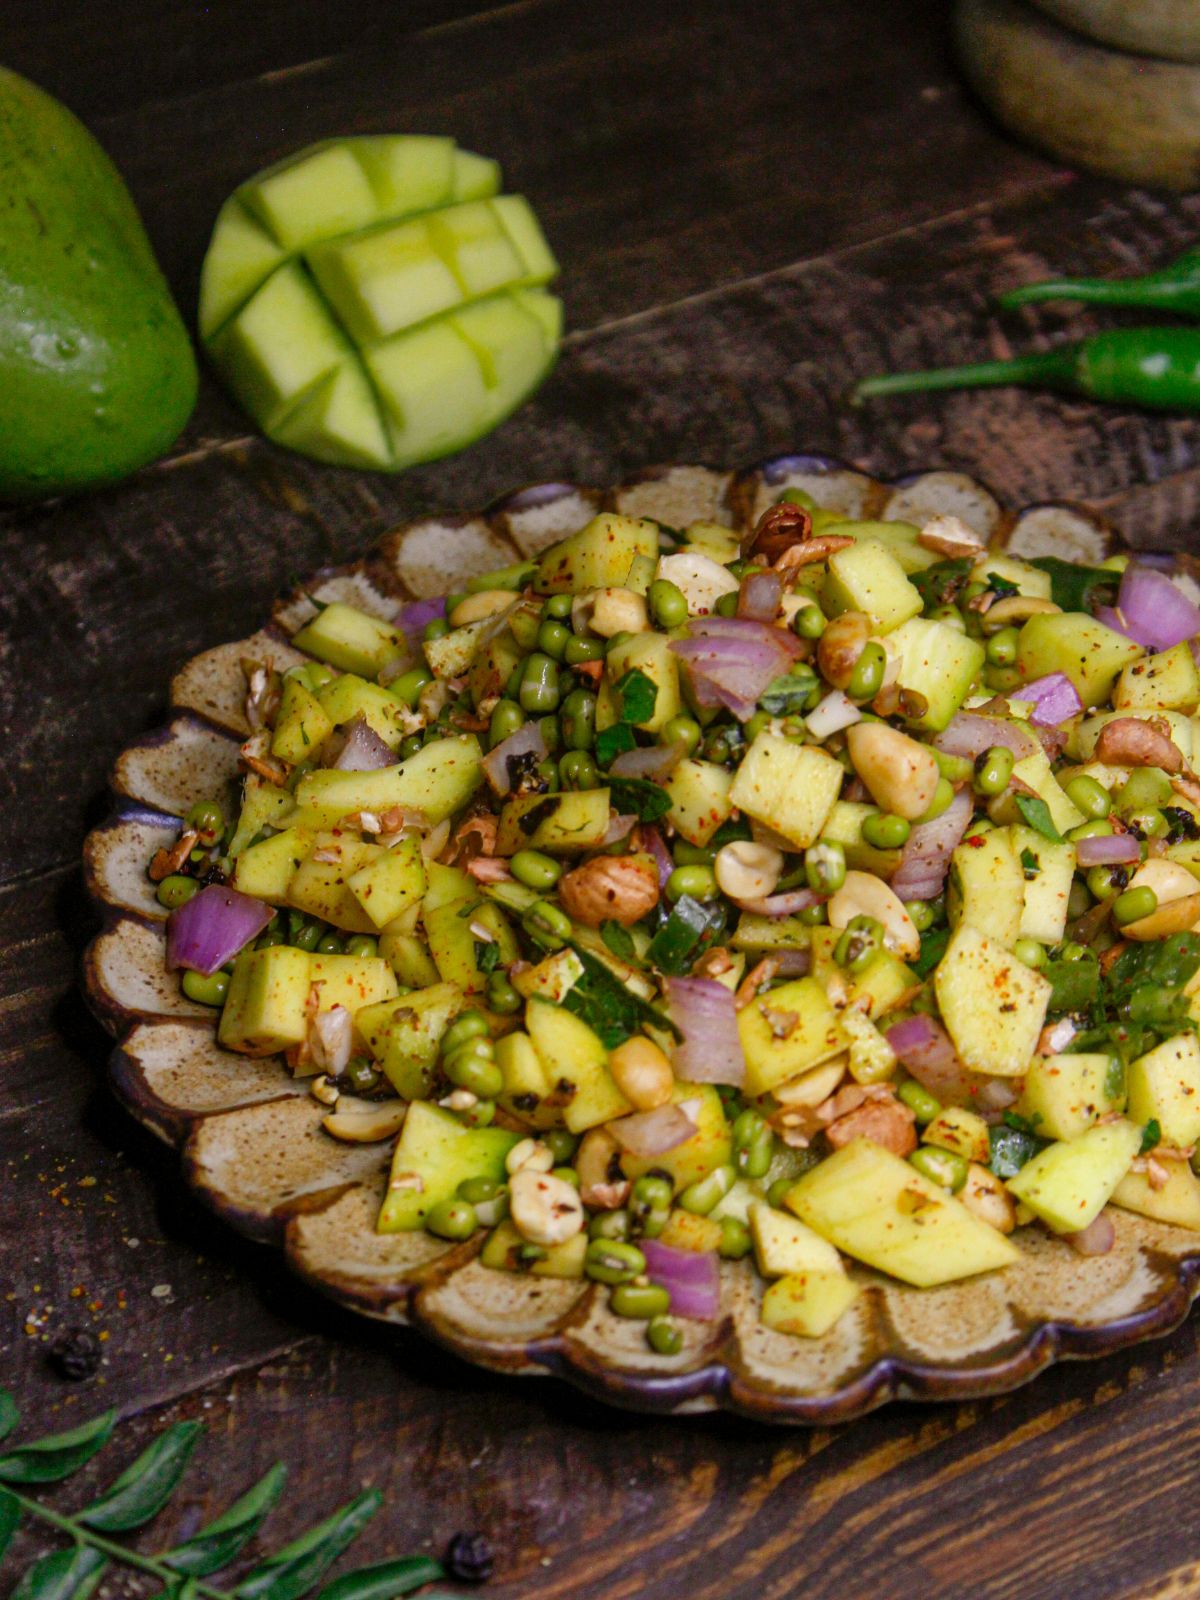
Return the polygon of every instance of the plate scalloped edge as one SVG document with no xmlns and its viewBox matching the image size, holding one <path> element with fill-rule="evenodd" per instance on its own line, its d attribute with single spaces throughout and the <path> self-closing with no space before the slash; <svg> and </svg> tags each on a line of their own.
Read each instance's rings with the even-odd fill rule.
<svg viewBox="0 0 1200 1600">
<path fill-rule="evenodd" d="M 1054 501 L 1007 513 L 987 488 L 962 472 L 927 470 L 885 482 L 830 456 L 795 451 L 734 473 L 697 466 L 652 467 L 607 492 L 565 483 L 532 484 L 473 514 L 425 518 L 389 532 L 359 561 L 322 571 L 277 604 L 270 622 L 255 635 L 193 657 L 172 679 L 170 719 L 122 752 L 112 774 L 114 809 L 85 841 L 85 885 L 103 923 L 84 955 L 84 985 L 91 1008 L 117 1042 L 108 1066 L 113 1091 L 139 1123 L 179 1150 L 185 1181 L 221 1219 L 248 1237 L 283 1248 L 289 1266 L 307 1282 L 360 1315 L 411 1326 L 468 1361 L 500 1372 L 557 1375 L 607 1403 L 664 1414 L 722 1409 L 773 1423 L 835 1424 L 856 1418 L 891 1399 L 957 1400 L 1008 1392 L 1059 1359 L 1099 1356 L 1169 1332 L 1183 1320 L 1200 1289 L 1200 1238 L 1118 1211 L 1116 1248 L 1105 1257 L 1084 1258 L 1039 1231 L 1022 1230 L 1023 1261 L 1003 1272 L 933 1290 L 911 1289 L 855 1267 L 866 1291 L 827 1336 L 807 1341 L 773 1333 L 758 1321 L 761 1288 L 748 1262 L 722 1262 L 722 1316 L 712 1324 L 683 1321 L 684 1349 L 668 1358 L 649 1351 L 639 1326 L 614 1317 L 593 1285 L 497 1274 L 478 1265 L 476 1244 L 448 1245 L 425 1234 L 378 1236 L 372 1228 L 390 1146 L 340 1145 L 320 1129 L 322 1110 L 276 1059 L 250 1060 L 217 1047 L 211 1011 L 187 1001 L 164 966 L 165 920 L 144 871 L 155 844 L 173 836 L 193 799 L 232 789 L 245 722 L 242 659 L 300 660 L 287 641 L 320 600 L 342 598 L 387 617 L 406 599 L 449 591 L 474 572 L 535 553 L 607 508 L 647 515 L 674 526 L 709 519 L 746 527 L 787 487 L 804 488 L 819 503 L 857 517 L 912 521 L 951 512 L 1013 554 L 1055 553 L 1090 561 L 1125 546 L 1115 528 L 1084 505 Z"/>
</svg>

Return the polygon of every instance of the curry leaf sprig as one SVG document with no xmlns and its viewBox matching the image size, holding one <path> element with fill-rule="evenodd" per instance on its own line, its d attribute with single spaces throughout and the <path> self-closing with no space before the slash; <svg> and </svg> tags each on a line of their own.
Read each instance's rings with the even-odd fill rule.
<svg viewBox="0 0 1200 1600">
<path fill-rule="evenodd" d="M 110 1536 L 131 1533 L 149 1523 L 167 1504 L 181 1480 L 203 1427 L 198 1422 L 180 1422 L 169 1427 L 98 1496 L 78 1511 L 62 1513 L 27 1492 L 35 1486 L 58 1483 L 73 1475 L 104 1448 L 115 1429 L 116 1413 L 111 1410 L 68 1431 L 16 1445 L 0 1457 L 0 1562 L 4 1557 L 23 1518 L 49 1526 L 70 1542 L 32 1562 L 12 1591 L 13 1600 L 87 1600 L 113 1563 L 155 1580 L 152 1600 L 300 1600 L 320 1583 L 330 1566 L 354 1541 L 382 1503 L 377 1489 L 360 1493 L 309 1530 L 260 1561 L 228 1590 L 203 1581 L 232 1562 L 255 1535 L 282 1495 L 287 1470 L 279 1462 L 217 1518 L 189 1538 L 153 1555 L 131 1548 Z M 315 1600 L 391 1600 L 447 1575 L 442 1562 L 426 1556 L 408 1556 L 346 1572 L 321 1589 Z M 12 1395 L 0 1388 L 0 1441 L 12 1433 L 20 1417 Z"/>
</svg>

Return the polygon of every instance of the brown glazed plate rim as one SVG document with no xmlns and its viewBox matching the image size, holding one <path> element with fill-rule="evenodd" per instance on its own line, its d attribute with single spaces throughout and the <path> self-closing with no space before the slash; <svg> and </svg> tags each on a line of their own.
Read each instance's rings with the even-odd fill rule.
<svg viewBox="0 0 1200 1600">
<path fill-rule="evenodd" d="M 163 963 L 163 914 L 143 870 L 156 838 L 175 830 L 190 801 L 232 781 L 243 737 L 241 657 L 291 659 L 287 638 L 312 610 L 309 596 L 346 598 L 389 616 L 406 598 L 444 592 L 471 573 L 536 551 L 608 507 L 679 523 L 708 519 L 745 526 L 787 486 L 804 486 L 822 504 L 885 520 L 952 510 L 1000 547 L 1094 558 L 1126 547 L 1112 524 L 1082 504 L 1052 501 L 1007 512 L 985 486 L 965 474 L 936 468 L 885 481 L 828 455 L 796 450 L 734 473 L 693 465 L 649 468 L 607 492 L 563 482 L 531 484 L 470 515 L 422 518 L 384 535 L 359 561 L 321 571 L 279 602 L 260 633 L 192 658 L 172 680 L 168 722 L 131 743 L 114 765 L 111 810 L 84 844 L 85 887 L 102 923 L 83 959 L 88 1004 L 117 1043 L 109 1059 L 109 1085 L 137 1122 L 179 1151 L 184 1181 L 216 1215 L 241 1234 L 280 1249 L 298 1276 L 356 1314 L 412 1328 L 470 1362 L 500 1372 L 557 1376 L 605 1403 L 660 1414 L 722 1409 L 767 1422 L 818 1424 L 847 1422 L 892 1399 L 967 1400 L 1010 1391 L 1058 1360 L 1101 1356 L 1168 1333 L 1183 1320 L 1200 1289 L 1200 1236 L 1114 1210 L 1119 1242 L 1112 1257 L 1085 1261 L 1061 1242 L 1023 1230 L 1026 1260 L 1005 1272 L 926 1292 L 854 1268 L 868 1289 L 823 1341 L 771 1334 L 757 1322 L 757 1283 L 750 1262 L 722 1263 L 722 1315 L 712 1324 L 686 1323 L 684 1351 L 659 1358 L 608 1312 L 595 1286 L 491 1273 L 475 1264 L 478 1244 L 447 1245 L 421 1234 L 378 1239 L 370 1225 L 390 1146 L 343 1146 L 319 1130 L 320 1108 L 277 1060 L 251 1061 L 217 1048 L 212 1013 L 185 1000 Z"/>
</svg>

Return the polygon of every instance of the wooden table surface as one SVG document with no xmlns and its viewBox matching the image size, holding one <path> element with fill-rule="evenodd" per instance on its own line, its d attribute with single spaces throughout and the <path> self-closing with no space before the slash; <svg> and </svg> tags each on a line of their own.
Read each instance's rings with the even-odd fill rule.
<svg viewBox="0 0 1200 1600">
<path fill-rule="evenodd" d="M 252 630 L 288 579 L 355 552 L 396 522 L 433 508 L 469 508 L 520 482 L 558 475 L 603 484 L 640 465 L 674 459 L 734 465 L 792 446 L 832 451 L 888 475 L 936 463 L 977 473 L 1009 504 L 1065 495 L 1102 505 L 1140 544 L 1188 544 L 1200 502 L 1198 425 L 1015 392 L 906 401 L 856 414 L 841 399 L 851 379 L 873 369 L 962 359 L 1094 325 L 1069 308 L 998 320 L 989 307 L 996 291 L 1049 270 L 1124 272 L 1164 260 L 1200 231 L 1200 202 L 1127 190 L 1053 167 L 992 128 L 955 81 L 939 0 L 708 0 L 655 6 L 564 0 L 359 0 L 349 6 L 294 1 L 4 0 L 0 53 L 85 117 L 124 171 L 186 315 L 193 315 L 199 260 L 219 201 L 249 172 L 314 139 L 340 132 L 438 130 L 502 159 L 509 186 L 532 197 L 561 260 L 570 331 L 558 371 L 516 419 L 461 457 L 394 479 L 324 469 L 266 446 L 211 381 L 171 457 L 112 492 L 0 515 L 0 928 L 0 1371 L 34 1423 L 55 1426 L 114 1402 L 130 1418 L 122 1453 L 169 1418 L 202 1417 L 211 1434 L 187 1481 L 192 1514 L 286 1455 L 294 1474 L 278 1523 L 285 1533 L 367 1481 L 389 1495 L 364 1554 L 438 1548 L 457 1527 L 485 1529 L 498 1550 L 495 1598 L 645 1596 L 707 1600 L 935 1595 L 941 1600 L 1143 1599 L 1200 1594 L 1192 1496 L 1200 1487 L 1200 1375 L 1194 1324 L 1122 1358 L 1057 1368 L 1010 1398 L 956 1408 L 892 1407 L 842 1431 L 777 1431 L 724 1417 L 661 1421 L 607 1411 L 551 1380 L 504 1380 L 330 1308 L 193 1204 L 169 1155 L 133 1126 L 104 1089 L 106 1041 L 75 989 L 79 953 L 91 929 L 78 866 L 83 831 L 103 811 L 105 774 L 120 746 L 161 718 L 169 673 L 193 652 Z M 67 1322 L 108 1332 L 100 1377 L 73 1387 L 49 1373 L 44 1341 Z"/>
</svg>

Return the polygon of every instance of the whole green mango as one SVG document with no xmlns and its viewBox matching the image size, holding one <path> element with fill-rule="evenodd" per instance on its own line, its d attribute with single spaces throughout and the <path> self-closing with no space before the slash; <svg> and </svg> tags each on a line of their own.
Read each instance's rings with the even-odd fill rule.
<svg viewBox="0 0 1200 1600">
<path fill-rule="evenodd" d="M 0 68 L 0 499 L 27 500 L 65 493 L 121 478 L 164 452 L 178 436 L 195 404 L 197 373 L 192 347 L 128 191 L 113 164 L 85 127 L 57 101 L 13 72 Z"/>
</svg>

